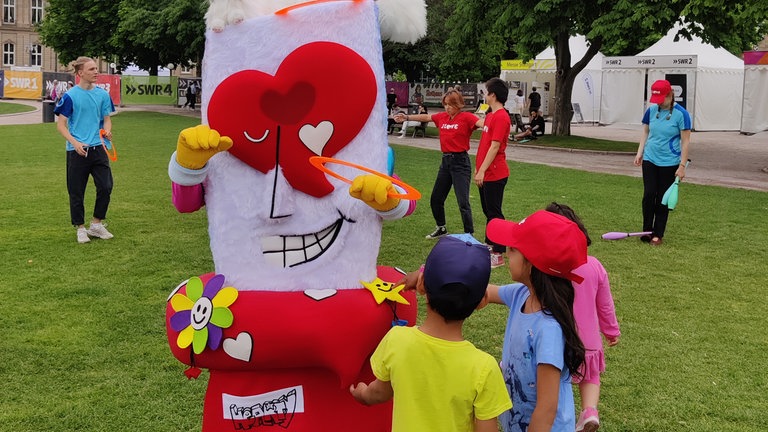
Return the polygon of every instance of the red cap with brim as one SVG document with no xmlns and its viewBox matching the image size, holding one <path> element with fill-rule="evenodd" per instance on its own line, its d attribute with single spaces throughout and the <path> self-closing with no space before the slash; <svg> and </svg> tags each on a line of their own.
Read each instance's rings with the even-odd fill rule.
<svg viewBox="0 0 768 432">
<path fill-rule="evenodd" d="M 582 283 L 584 278 L 572 272 L 587 262 L 587 249 L 586 238 L 583 233 L 574 222 L 563 216 L 542 210 L 540 210 L 517 223 L 500 219 L 493 219 L 487 224 L 486 234 L 492 242 L 517 249 L 535 267 L 546 274 L 567 279 L 577 283 Z"/>
<path fill-rule="evenodd" d="M 651 92 L 650 103 L 655 104 L 659 104 L 663 103 L 668 94 L 672 91 L 671 84 L 666 80 L 657 80 L 652 84 L 651 88 Z"/>
</svg>

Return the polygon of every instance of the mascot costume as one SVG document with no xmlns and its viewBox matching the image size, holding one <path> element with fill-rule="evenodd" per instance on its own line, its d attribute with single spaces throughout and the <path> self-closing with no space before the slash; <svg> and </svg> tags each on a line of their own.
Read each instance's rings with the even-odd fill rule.
<svg viewBox="0 0 768 432">
<path fill-rule="evenodd" d="M 167 337 L 173 356 L 190 367 L 185 374 L 195 378 L 203 367 L 211 372 L 204 403 L 203 432 L 263 430 L 314 431 L 390 431 L 391 403 L 367 407 L 357 403 L 348 391 L 350 384 L 373 379 L 368 360 L 381 338 L 394 325 L 413 325 L 416 315 L 416 297 L 393 284 L 403 276 L 393 268 L 377 266 L 382 220 L 400 218 L 412 212 L 419 192 L 385 174 L 393 165 L 387 142 L 382 38 L 411 43 L 426 33 L 426 12 L 423 0 L 318 0 L 303 2 L 280 0 L 211 0 L 203 68 L 203 124 L 182 131 L 169 165 L 174 205 L 183 213 L 206 207 L 215 272 L 185 280 L 169 295 L 166 313 Z"/>
</svg>

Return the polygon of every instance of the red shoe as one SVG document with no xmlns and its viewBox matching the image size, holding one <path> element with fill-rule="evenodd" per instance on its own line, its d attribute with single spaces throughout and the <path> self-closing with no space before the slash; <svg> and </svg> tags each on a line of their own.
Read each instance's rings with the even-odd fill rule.
<svg viewBox="0 0 768 432">
<path fill-rule="evenodd" d="M 658 246 L 662 245 L 663 241 L 662 238 L 654 236 L 650 241 L 650 244 L 653 246 Z"/>
</svg>

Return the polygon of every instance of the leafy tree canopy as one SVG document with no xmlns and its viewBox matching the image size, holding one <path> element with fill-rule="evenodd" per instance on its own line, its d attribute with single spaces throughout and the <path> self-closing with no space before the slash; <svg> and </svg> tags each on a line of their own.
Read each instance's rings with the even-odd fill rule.
<svg viewBox="0 0 768 432">
<path fill-rule="evenodd" d="M 205 25 L 203 17 L 207 3 L 200 0 L 130 0 L 83 2 L 67 0 L 49 0 L 44 20 L 39 29 L 42 42 L 58 52 L 61 63 L 67 63 L 82 55 L 112 59 L 122 67 L 132 63 L 156 73 L 158 66 L 171 63 L 175 65 L 186 64 L 200 59 L 203 53 Z"/>
<path fill-rule="evenodd" d="M 557 134 L 569 134 L 572 114 L 570 93 L 576 76 L 594 56 L 598 50 L 607 55 L 633 55 L 651 45 L 676 24 L 682 26 L 677 36 L 689 38 L 694 35 L 717 47 L 723 47 L 736 54 L 755 45 L 768 31 L 768 0 L 667 0 L 589 0 L 573 1 L 551 0 L 443 0 L 444 6 L 452 11 L 444 22 L 449 35 L 444 43 L 443 53 L 436 65 L 442 70 L 451 70 L 453 74 L 473 76 L 468 67 L 483 71 L 481 77 L 498 76 L 498 60 L 514 50 L 523 61 L 530 59 L 550 45 L 555 48 L 557 74 L 553 131 Z M 584 34 L 591 45 L 584 58 L 576 60 L 573 67 L 568 43 L 570 36 Z M 492 65 L 496 68 L 488 74 L 485 68 Z"/>
</svg>

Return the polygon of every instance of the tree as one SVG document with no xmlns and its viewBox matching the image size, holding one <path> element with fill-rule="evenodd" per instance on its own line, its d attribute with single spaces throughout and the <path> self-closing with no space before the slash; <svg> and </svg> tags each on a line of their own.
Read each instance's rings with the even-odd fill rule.
<svg viewBox="0 0 768 432">
<path fill-rule="evenodd" d="M 565 2 L 558 0 L 446 0 L 456 2 L 456 17 L 471 17 L 474 22 L 453 28 L 446 43 L 448 47 L 470 46 L 478 41 L 475 29 L 481 21 L 475 18 L 484 16 L 490 31 L 504 36 L 504 40 L 513 41 L 513 49 L 519 53 L 523 60 L 529 60 L 549 45 L 554 47 L 556 59 L 555 93 L 553 135 L 570 135 L 570 122 L 573 116 L 571 94 L 576 76 L 599 51 L 611 55 L 634 54 L 645 48 L 678 23 L 682 26 L 678 37 L 700 36 L 705 42 L 736 52 L 750 48 L 768 32 L 768 0 L 731 0 L 726 10 L 721 0 L 680 0 L 664 1 L 646 0 L 626 1 L 584 0 L 576 2 Z M 568 38 L 577 34 L 584 34 L 591 45 L 584 56 L 572 65 Z M 498 55 L 505 49 L 504 44 L 488 44 L 485 48 Z"/>
<path fill-rule="evenodd" d="M 83 2 L 67 0 L 48 0 L 44 19 L 38 30 L 42 42 L 56 51 L 62 64 L 66 64 L 83 55 L 88 56 L 110 58 L 114 52 L 111 37 L 118 24 L 118 12 L 119 2 L 108 1 L 90 2 Z"/>
<path fill-rule="evenodd" d="M 168 64 L 181 65 L 199 61 L 203 54 L 205 26 L 204 22 L 205 2 L 198 0 L 132 0 L 85 2 L 76 2 L 69 0 L 49 0 L 44 20 L 39 29 L 42 42 L 56 51 L 62 63 L 66 63 L 81 55 L 113 59 L 119 64 L 118 69 L 133 63 L 155 75 L 159 66 Z"/>
<path fill-rule="evenodd" d="M 120 20 L 115 38 L 115 46 L 120 48 L 119 54 L 123 64 L 133 63 L 150 71 L 150 75 L 156 75 L 158 65 L 175 64 L 188 64 L 202 57 L 205 30 L 202 7 L 203 2 L 192 0 L 121 0 L 119 11 Z"/>
</svg>

